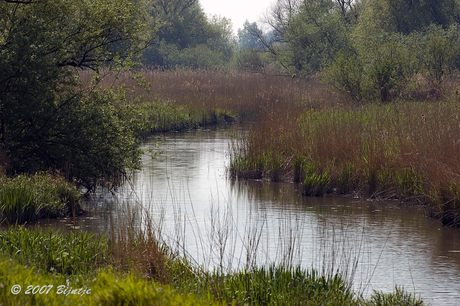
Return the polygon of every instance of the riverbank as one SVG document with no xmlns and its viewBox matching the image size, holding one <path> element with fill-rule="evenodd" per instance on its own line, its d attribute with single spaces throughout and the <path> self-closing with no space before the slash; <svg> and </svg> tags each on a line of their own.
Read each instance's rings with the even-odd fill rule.
<svg viewBox="0 0 460 306">
<path fill-rule="evenodd" d="M 423 205 L 430 216 L 441 220 L 447 226 L 460 226 L 460 211 L 458 206 L 460 190 L 460 166 L 457 161 L 460 154 L 458 137 L 460 110 L 458 106 L 460 99 L 456 85 L 459 81 L 454 77 L 445 80 L 435 91 L 421 87 L 416 90 L 408 91 L 391 103 L 384 104 L 373 101 L 363 101 L 357 104 L 315 79 L 304 80 L 287 77 L 239 73 L 223 73 L 203 71 L 179 71 L 170 72 L 144 71 L 145 81 L 153 84 L 154 92 L 144 93 L 144 99 L 159 96 L 167 97 L 178 107 L 200 106 L 203 110 L 220 110 L 220 118 L 228 115 L 242 122 L 252 121 L 252 127 L 246 143 L 234 142 L 232 162 L 230 166 L 230 175 L 245 178 L 267 178 L 274 181 L 289 180 L 304 183 L 304 195 L 315 196 L 326 194 L 351 194 L 355 196 L 382 199 L 396 199 L 407 203 Z"/>
<path fill-rule="evenodd" d="M 245 178 L 267 178 L 274 181 L 289 180 L 304 183 L 304 195 L 342 194 L 381 199 L 393 199 L 425 206 L 430 216 L 440 219 L 446 226 L 460 226 L 459 199 L 460 192 L 459 135 L 460 98 L 457 87 L 458 80 L 454 76 L 444 81 L 436 90 L 422 87 L 405 91 L 402 96 L 387 104 L 371 101 L 354 102 L 315 79 L 305 80 L 287 77 L 242 73 L 224 73 L 205 71 L 144 71 L 145 82 L 152 84 L 152 91 L 143 92 L 132 83 L 126 83 L 137 94 L 148 100 L 156 97 L 168 97 L 175 108 L 199 107 L 203 110 L 219 110 L 217 116 L 196 115 L 197 118 L 222 118 L 228 115 L 243 122 L 249 121 L 253 122 L 250 134 L 245 141 L 235 139 L 230 170 L 231 176 Z"/>
<path fill-rule="evenodd" d="M 101 99 L 111 99 L 110 106 L 87 123 L 91 124 L 110 113 L 114 122 L 110 123 L 103 120 L 97 124 L 117 134 L 109 136 L 95 134 L 90 137 L 97 149 L 90 151 L 92 157 L 81 155 L 85 148 L 90 146 L 87 142 L 67 144 L 58 133 L 57 139 L 46 140 L 54 150 L 30 154 L 43 155 L 46 162 L 52 164 L 56 156 L 69 147 L 76 147 L 78 152 L 66 163 L 59 169 L 50 169 L 57 176 L 28 174 L 20 177 L 13 176 L 19 171 L 12 169 L 11 160 L 5 155 L 0 158 L 0 171 L 3 175 L 0 184 L 0 192 L 4 198 L 0 207 L 0 216 L 10 223 L 21 223 L 34 221 L 41 218 L 66 216 L 79 211 L 78 203 L 81 197 L 72 185 L 82 187 L 91 192 L 97 185 L 106 184 L 114 188 L 121 183 L 129 171 L 140 167 L 139 162 L 141 151 L 137 149 L 141 139 L 156 133 L 194 129 L 205 126 L 222 125 L 253 120 L 261 113 L 261 109 L 278 101 L 297 101 L 300 96 L 300 89 L 308 85 L 300 85 L 283 77 L 269 77 L 247 73 L 222 73 L 203 70 L 181 70 L 164 72 L 156 70 L 144 70 L 142 76 L 128 72 L 107 75 L 101 80 L 94 82 L 92 72 L 81 73 L 82 87 Z M 49 189 L 40 190 L 33 185 L 41 180 Z M 62 187 L 73 195 L 62 194 L 50 190 L 54 188 L 60 191 Z M 75 135 L 92 134 L 85 130 L 79 130 Z M 58 143 L 64 147 L 59 149 L 52 147 Z M 125 155 L 129 156 L 129 160 L 118 160 Z M 64 188 L 64 178 L 71 183 Z M 47 194 L 48 199 L 42 201 L 43 194 Z M 125 169 L 118 169 L 119 164 L 125 165 Z M 117 124 L 123 125 L 119 129 L 112 126 Z M 94 152 L 105 152 L 100 157 Z M 11 174 L 8 180 L 3 173 Z M 75 172 L 80 174 L 75 178 Z M 118 145 L 114 144 L 115 139 Z"/>
<path fill-rule="evenodd" d="M 460 165 L 458 161 L 460 154 L 460 143 L 458 137 L 460 130 L 460 120 L 459 97 L 454 95 L 445 101 L 431 102 L 414 102 L 400 101 L 389 104 L 368 104 L 358 107 L 346 107 L 321 110 L 308 110 L 298 114 L 292 112 L 292 116 L 281 116 L 273 121 L 266 121 L 253 127 L 252 133 L 246 139 L 234 140 L 232 160 L 230 170 L 232 176 L 248 178 L 268 178 L 274 181 L 284 179 L 303 183 L 304 194 L 310 196 L 321 196 L 325 194 L 353 194 L 357 196 L 381 199 L 392 199 L 426 205 L 433 217 L 441 219 L 446 226 L 460 226 L 460 216 L 458 207 L 460 190 Z"/>
<path fill-rule="evenodd" d="M 120 94 L 112 103 L 113 113 L 137 141 L 154 133 L 192 129 L 202 126 L 240 122 L 253 122 L 248 141 L 235 140 L 230 171 L 232 175 L 245 178 L 268 178 L 272 180 L 291 180 L 303 183 L 306 195 L 339 194 L 353 194 L 357 196 L 411 201 L 428 207 L 432 216 L 442 219 L 445 225 L 458 226 L 460 221 L 458 211 L 460 167 L 456 161 L 458 156 L 458 92 L 455 79 L 448 80 L 440 88 L 434 98 L 423 94 L 424 87 L 386 105 L 363 100 L 359 105 L 334 92 L 316 79 L 305 79 L 249 73 L 178 70 L 174 71 L 142 70 L 143 76 L 126 72 L 107 75 L 97 83 L 103 90 L 117 88 Z M 129 144 L 131 161 L 104 160 L 94 167 L 85 164 L 85 172 L 76 166 L 58 170 L 64 175 L 81 177 L 76 182 L 92 190 L 97 182 L 108 181 L 111 186 L 119 185 L 125 172 L 111 169 L 117 162 L 133 168 L 139 167 L 139 152 L 133 138 Z M 92 88 L 92 73 L 86 72 L 81 75 L 83 85 Z M 109 142 L 103 149 L 115 157 L 121 149 Z M 7 160 L 2 162 L 2 168 L 9 169 Z M 96 172 L 99 177 L 92 178 L 88 173 Z M 409 95 L 418 99 L 409 101 Z"/>
<path fill-rule="evenodd" d="M 169 251 L 167 246 L 158 243 L 151 228 L 144 232 L 126 229 L 119 229 L 108 237 L 97 237 L 92 235 L 75 233 L 65 235 L 51 232 L 44 232 L 18 228 L 0 232 L 0 279 L 3 290 L 0 291 L 0 302 L 10 305 L 149 305 L 153 304 L 170 305 L 323 305 L 392 305 L 396 304 L 413 305 L 424 305 L 422 300 L 399 288 L 393 293 L 374 292 L 369 299 L 364 299 L 351 290 L 351 285 L 339 273 L 327 276 L 300 268 L 279 266 L 261 267 L 254 266 L 242 271 L 233 272 L 225 271 L 205 271 L 187 259 L 179 257 Z"/>
</svg>

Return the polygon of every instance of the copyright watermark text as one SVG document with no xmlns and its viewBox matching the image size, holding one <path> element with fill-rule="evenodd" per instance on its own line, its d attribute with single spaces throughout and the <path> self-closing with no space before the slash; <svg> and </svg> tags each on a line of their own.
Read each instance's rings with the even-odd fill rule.
<svg viewBox="0 0 460 306">
<path fill-rule="evenodd" d="M 86 287 L 80 288 L 75 288 L 64 285 L 60 285 L 55 287 L 54 285 L 28 285 L 23 292 L 23 294 L 34 295 L 39 295 L 53 293 L 60 295 L 66 295 L 64 296 L 73 295 L 78 295 L 82 296 L 91 294 L 91 289 Z M 11 287 L 11 293 L 15 295 L 22 293 L 22 288 L 20 285 L 16 284 Z"/>
</svg>

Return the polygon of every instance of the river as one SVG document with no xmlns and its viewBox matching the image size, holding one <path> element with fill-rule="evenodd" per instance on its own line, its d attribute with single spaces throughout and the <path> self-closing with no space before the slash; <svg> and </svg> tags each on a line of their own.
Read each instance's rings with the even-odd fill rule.
<svg viewBox="0 0 460 306">
<path fill-rule="evenodd" d="M 374 290 L 393 292 L 396 285 L 421 295 L 431 305 L 457 305 L 460 301 L 460 229 L 444 228 L 439 221 L 428 218 L 418 208 L 402 206 L 395 202 L 380 202 L 343 197 L 305 197 L 301 195 L 300 185 L 291 183 L 275 183 L 262 180 L 250 181 L 228 179 L 227 172 L 229 161 L 229 133 L 243 134 L 246 129 L 237 125 L 229 127 L 167 134 L 150 138 L 143 143 L 144 148 L 152 147 L 157 154 L 148 153 L 143 156 L 143 169 L 139 171 L 113 195 L 107 188 L 101 188 L 86 203 L 89 214 L 73 222 L 66 220 L 55 221 L 65 227 L 101 233 L 109 232 L 111 224 L 121 224 L 133 219 L 133 226 L 146 227 L 146 214 L 165 242 L 182 254 L 191 258 L 206 269 L 218 268 L 227 271 L 243 268 L 253 264 L 264 265 L 272 263 L 299 264 L 306 268 L 314 268 L 324 273 L 341 271 L 347 280 L 352 281 L 354 290 L 367 296 Z M 54 221 L 41 221 L 44 228 Z"/>
</svg>

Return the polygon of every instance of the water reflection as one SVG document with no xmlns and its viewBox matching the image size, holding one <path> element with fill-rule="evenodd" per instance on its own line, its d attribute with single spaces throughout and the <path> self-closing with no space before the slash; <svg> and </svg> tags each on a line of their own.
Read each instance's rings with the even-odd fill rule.
<svg viewBox="0 0 460 306">
<path fill-rule="evenodd" d="M 233 126 L 225 129 L 168 134 L 164 137 L 153 137 L 145 142 L 145 147 L 158 145 L 163 153 L 154 157 L 145 154 L 143 161 L 143 170 L 135 173 L 131 183 L 125 184 L 114 197 L 106 190 L 99 190 L 86 204 L 91 213 L 73 223 L 71 220 L 58 221 L 62 226 L 102 233 L 108 233 L 111 224 L 121 224 L 148 212 L 161 230 L 165 240 L 206 267 L 213 268 L 239 269 L 253 263 L 288 262 L 329 272 L 339 269 L 347 274 L 348 279 L 353 278 L 355 290 L 368 294 L 373 290 L 394 291 L 394 286 L 399 285 L 412 292 L 421 293 L 425 300 L 434 305 L 454 305 L 460 298 L 460 230 L 443 228 L 440 222 L 427 218 L 416 208 L 404 207 L 392 202 L 374 202 L 349 198 L 326 197 L 316 198 L 303 197 L 298 184 L 261 181 L 228 180 L 226 170 L 228 165 L 229 149 L 228 133 L 244 133 L 244 127 Z"/>
</svg>

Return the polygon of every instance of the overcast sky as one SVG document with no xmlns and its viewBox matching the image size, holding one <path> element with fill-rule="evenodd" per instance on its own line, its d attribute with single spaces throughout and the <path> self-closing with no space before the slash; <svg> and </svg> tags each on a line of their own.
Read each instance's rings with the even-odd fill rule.
<svg viewBox="0 0 460 306">
<path fill-rule="evenodd" d="M 236 35 L 238 28 L 243 28 L 243 25 L 246 19 L 250 22 L 256 22 L 260 25 L 260 20 L 270 7 L 276 0 L 199 0 L 206 15 L 218 15 L 229 18 L 231 19 L 233 26 L 233 30 Z"/>
</svg>

